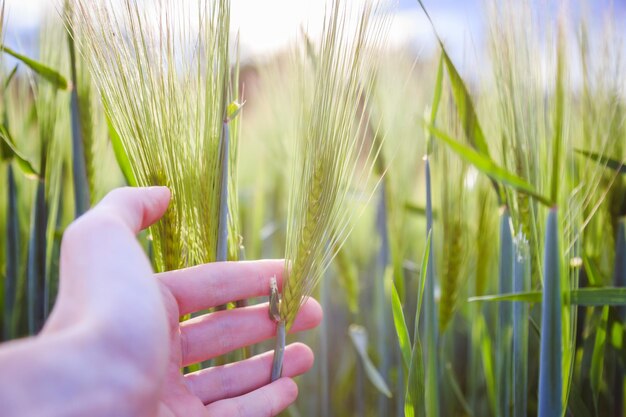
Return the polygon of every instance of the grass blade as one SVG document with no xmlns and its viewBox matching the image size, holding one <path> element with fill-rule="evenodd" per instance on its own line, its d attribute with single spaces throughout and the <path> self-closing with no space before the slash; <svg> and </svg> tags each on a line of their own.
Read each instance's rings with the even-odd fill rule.
<svg viewBox="0 0 626 417">
<path fill-rule="evenodd" d="M 552 208 L 548 216 L 546 230 L 544 258 L 544 288 L 542 300 L 542 308 L 539 379 L 538 417 L 558 417 L 562 415 L 562 389 L 563 385 L 562 370 L 562 326 L 561 321 L 562 301 L 560 267 L 560 259 L 558 233 L 558 209 Z"/>
<path fill-rule="evenodd" d="M 116 160 L 128 185 L 131 186 L 136 187 L 138 184 L 131 166 L 128 155 L 124 149 L 120 136 L 112 125 L 110 119 L 107 114 L 106 120 L 107 122 L 109 136 Z"/>
<path fill-rule="evenodd" d="M 409 334 L 400 300 L 395 284 L 391 281 L 392 297 L 391 301 L 393 317 L 395 327 L 402 355 L 405 376 L 408 375 L 412 359 L 412 352 Z"/>
<path fill-rule="evenodd" d="M 626 174 L 626 161 L 619 161 L 619 160 L 607 157 L 599 153 L 596 153 L 583 150 L 576 149 L 575 152 L 588 158 L 619 173 L 622 174 Z"/>
<path fill-rule="evenodd" d="M 8 154 L 3 157 L 14 158 L 18 166 L 21 170 L 27 177 L 31 179 L 35 179 L 39 178 L 39 173 L 35 169 L 30 161 L 17 150 L 11 137 L 8 131 L 4 126 L 0 126 L 0 139 L 2 140 L 2 144 L 6 146 L 3 147 L 3 152 L 8 152 Z"/>
<path fill-rule="evenodd" d="M 480 171 L 487 175 L 494 180 L 507 184 L 517 190 L 537 199 L 540 202 L 546 205 L 551 205 L 551 201 L 537 192 L 533 186 L 518 176 L 499 166 L 489 157 L 476 151 L 470 147 L 464 145 L 452 138 L 447 134 L 431 125 L 425 125 L 434 135 L 443 142 L 462 159 L 471 164 Z"/>
<path fill-rule="evenodd" d="M 572 305 L 587 306 L 626 306 L 626 288 L 608 287 L 600 288 L 581 288 L 569 291 L 570 301 Z M 467 302 L 515 302 L 538 303 L 542 301 L 542 291 L 529 291 L 525 292 L 507 294 L 491 295 L 469 298 Z"/>
<path fill-rule="evenodd" d="M 368 344 L 367 339 L 367 331 L 361 326 L 352 324 L 349 329 L 349 334 L 352 341 L 364 367 L 367 376 L 370 381 L 376 388 L 380 392 L 389 398 L 393 397 L 385 381 L 372 362 L 367 353 L 367 348 Z"/>
<path fill-rule="evenodd" d="M 415 339 L 411 353 L 411 359 L 409 367 L 409 374 L 407 380 L 407 385 L 405 397 L 405 405 L 404 407 L 405 417 L 422 417 L 426 416 L 425 406 L 426 402 L 425 398 L 423 355 L 423 350 L 419 336 L 416 332 Z"/>
<path fill-rule="evenodd" d="M 607 339 L 607 330 L 609 315 L 609 306 L 603 306 L 600 321 L 595 330 L 596 331 L 594 345 L 592 354 L 590 374 L 590 382 L 593 400 L 597 415 L 599 405 L 598 403 L 601 386 L 603 382 L 603 374 L 605 354 Z"/>
<path fill-rule="evenodd" d="M 430 124 L 435 127 L 443 88 L 443 51 L 439 61 L 436 81 L 434 91 L 433 99 L 431 107 Z M 426 154 L 429 155 L 432 153 L 432 134 L 430 134 L 427 140 L 426 147 Z"/>
<path fill-rule="evenodd" d="M 70 85 L 64 76 L 55 70 L 39 62 L 17 52 L 5 45 L 0 45 L 0 50 L 8 54 L 27 65 L 33 71 L 59 89 L 68 90 Z"/>
<path fill-rule="evenodd" d="M 626 217 L 622 217 L 619 222 L 618 232 L 616 237 L 615 260 L 613 283 L 617 287 L 626 287 Z M 623 322 L 626 317 L 626 310 L 622 309 L 620 312 L 620 318 Z"/>
<path fill-rule="evenodd" d="M 417 297 L 417 303 L 415 317 L 414 341 L 410 353 L 410 359 L 405 398 L 405 406 L 404 408 L 406 417 L 421 417 L 426 415 L 425 401 L 425 390 L 424 383 L 425 379 L 424 370 L 424 355 L 418 326 L 420 317 L 424 291 L 428 273 L 428 263 L 430 259 L 431 237 L 431 232 L 429 232 L 422 260 L 420 272 L 419 290 Z"/>
<path fill-rule="evenodd" d="M 443 43 L 436 30 L 434 24 L 423 3 L 422 0 L 417 1 L 426 15 L 430 23 L 442 51 L 442 59 L 445 64 L 447 69 L 458 114 L 465 133 L 471 145 L 481 153 L 489 157 L 489 152 L 487 144 L 468 90 L 466 86 L 448 54 Z"/>
<path fill-rule="evenodd" d="M 19 68 L 19 64 L 16 64 L 11 71 L 6 77 L 4 81 L 4 89 L 7 90 L 11 83 L 17 73 L 17 71 Z"/>
<path fill-rule="evenodd" d="M 564 67 L 565 63 L 564 50 L 564 35 L 560 26 L 559 28 L 558 42 L 557 51 L 557 70 L 555 100 L 556 98 L 555 111 L 554 133 L 552 155 L 552 170 L 551 193 L 551 201 L 556 205 L 558 197 L 558 186 L 561 175 L 560 170 L 561 157 L 562 159 L 561 151 L 563 139 L 563 123 L 564 101 Z"/>
</svg>

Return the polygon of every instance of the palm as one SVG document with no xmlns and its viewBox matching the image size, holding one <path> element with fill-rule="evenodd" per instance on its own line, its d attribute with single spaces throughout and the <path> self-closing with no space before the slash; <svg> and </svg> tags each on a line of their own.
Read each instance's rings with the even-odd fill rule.
<svg viewBox="0 0 626 417">
<path fill-rule="evenodd" d="M 275 415 L 293 400 L 297 391 L 288 377 L 268 386 L 271 360 L 271 354 L 265 354 L 230 365 L 214 367 L 183 376 L 180 371 L 181 367 L 216 357 L 269 338 L 273 335 L 276 326 L 269 319 L 266 304 L 207 314 L 179 323 L 180 316 L 237 300 L 266 295 L 269 290 L 269 277 L 279 275 L 283 262 L 267 261 L 250 263 L 231 263 L 208 265 L 158 275 L 163 291 L 164 303 L 168 318 L 170 339 L 170 352 L 160 409 L 161 416 L 185 416 L 228 415 Z M 287 348 L 284 375 L 290 377 L 306 371 L 312 365 L 312 354 L 305 345 L 296 344 Z M 295 331 L 313 327 L 319 323 L 321 312 L 316 302 L 307 302 L 294 326 Z M 276 391 L 276 396 L 266 395 L 268 390 Z M 228 288 L 220 293 L 219 288 Z"/>
<path fill-rule="evenodd" d="M 115 415 L 154 415 L 154 409 L 161 416 L 258 416 L 275 415 L 296 399 L 297 387 L 289 377 L 305 372 L 312 366 L 313 355 L 306 345 L 295 344 L 288 347 L 285 354 L 284 377 L 269 385 L 271 352 L 229 365 L 211 368 L 187 375 L 180 374 L 181 367 L 207 360 L 272 337 L 276 327 L 269 319 L 266 304 L 207 314 L 179 323 L 179 316 L 206 310 L 232 301 L 268 295 L 270 277 L 276 276 L 280 284 L 282 261 L 264 261 L 208 264 L 182 270 L 153 275 L 150 265 L 135 237 L 137 232 L 158 220 L 167 207 L 169 195 L 158 189 L 124 189 L 113 192 L 100 204 L 69 228 L 64 238 L 61 259 L 61 286 L 57 305 L 43 333 L 50 335 L 69 329 L 76 324 L 76 316 L 93 324 L 82 328 L 99 328 L 94 348 L 106 352 L 100 367 L 105 390 L 107 378 L 121 381 L 116 396 L 123 396 L 117 405 L 128 410 L 126 414 L 116 409 Z M 304 305 L 293 329 L 302 330 L 316 326 L 321 321 L 321 308 L 313 299 Z"/>
</svg>

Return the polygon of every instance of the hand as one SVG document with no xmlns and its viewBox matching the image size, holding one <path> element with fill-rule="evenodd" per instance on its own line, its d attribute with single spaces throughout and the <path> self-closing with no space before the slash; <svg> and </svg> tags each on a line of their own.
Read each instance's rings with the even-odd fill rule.
<svg viewBox="0 0 626 417">
<path fill-rule="evenodd" d="M 165 187 L 140 189 L 125 188 L 113 191 L 101 203 L 70 226 L 64 236 L 61 253 L 61 278 L 58 301 L 40 336 L 3 345 L 0 349 L 0 399 L 6 415 L 84 416 L 274 416 L 293 402 L 297 395 L 297 387 L 290 377 L 306 372 L 312 366 L 313 354 L 305 345 L 296 343 L 287 347 L 282 378 L 269 385 L 272 352 L 229 365 L 215 367 L 182 376 L 180 367 L 215 357 L 274 336 L 275 325 L 268 317 L 268 304 L 206 314 L 179 324 L 179 316 L 203 310 L 232 301 L 269 294 L 269 278 L 275 275 L 281 283 L 282 261 L 265 261 L 210 264 L 156 275 L 134 234 L 158 220 L 166 210 L 171 195 Z M 309 329 L 320 323 L 322 313 L 318 302 L 310 300 L 303 306 L 294 326 L 294 331 Z"/>
</svg>

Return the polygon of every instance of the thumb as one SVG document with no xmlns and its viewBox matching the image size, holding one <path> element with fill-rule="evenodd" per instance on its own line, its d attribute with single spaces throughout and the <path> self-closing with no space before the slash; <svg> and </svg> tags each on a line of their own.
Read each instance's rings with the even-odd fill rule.
<svg viewBox="0 0 626 417">
<path fill-rule="evenodd" d="M 92 211 L 85 215 L 90 219 L 106 215 L 111 216 L 119 220 L 129 228 L 132 232 L 137 233 L 151 225 L 160 219 L 167 209 L 171 196 L 169 189 L 165 187 L 133 188 L 128 187 L 117 189 L 108 194 Z"/>
<path fill-rule="evenodd" d="M 158 220 L 167 209 L 171 193 L 164 187 L 145 188 L 123 188 L 112 191 L 95 207 L 69 226 L 63 236 L 60 261 L 60 284 L 57 305 L 45 329 L 49 331 L 66 327 L 81 320 L 95 319 L 102 325 L 123 327 L 123 323 L 133 320 L 147 327 L 154 327 L 155 334 L 159 334 L 158 329 L 166 320 L 161 294 L 153 274 L 150 262 L 135 236 L 137 232 Z"/>
</svg>

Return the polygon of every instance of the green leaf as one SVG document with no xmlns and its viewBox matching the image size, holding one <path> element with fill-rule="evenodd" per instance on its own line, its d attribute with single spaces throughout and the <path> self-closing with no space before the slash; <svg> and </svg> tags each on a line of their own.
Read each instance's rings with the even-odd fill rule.
<svg viewBox="0 0 626 417">
<path fill-rule="evenodd" d="M 0 45 L 0 50 L 1 50 L 27 65 L 32 70 L 40 76 L 58 88 L 64 90 L 68 90 L 70 85 L 64 76 L 55 70 L 43 64 L 28 57 L 18 53 L 5 45 Z"/>
<path fill-rule="evenodd" d="M 436 120 L 441 99 L 442 92 L 443 86 L 443 53 L 442 53 L 439 60 L 437 75 L 434 91 L 433 100 L 431 110 L 430 124 L 434 126 L 436 125 Z M 426 154 L 429 155 L 432 153 L 432 133 L 428 138 L 426 145 Z"/>
<path fill-rule="evenodd" d="M 483 155 L 489 156 L 489 149 L 483 131 L 481 127 L 469 92 L 466 86 L 447 53 L 442 43 L 441 46 L 443 53 L 444 60 L 447 69 L 458 114 L 467 138 L 471 145 Z"/>
<path fill-rule="evenodd" d="M 422 257 L 420 277 L 420 289 L 418 295 L 416 312 L 415 321 L 415 336 L 418 332 L 419 317 L 420 317 L 423 298 L 425 286 L 426 278 L 428 274 L 428 268 L 430 256 L 431 244 L 432 230 L 429 230 L 425 247 L 424 252 Z"/>
<path fill-rule="evenodd" d="M 405 378 L 409 372 L 411 361 L 411 347 L 409 334 L 401 304 L 400 298 L 394 283 L 391 283 L 392 297 L 392 309 L 394 324 L 402 355 L 404 368 Z M 388 267 L 386 271 L 392 271 L 392 268 Z"/>
<path fill-rule="evenodd" d="M 440 64 L 444 62 L 447 69 L 458 114 L 467 138 L 472 146 L 485 155 L 489 155 L 489 150 L 470 95 L 468 89 L 449 56 L 443 43 L 436 30 L 433 22 L 422 1 L 418 0 L 432 27 L 442 52 Z M 437 85 L 435 90 L 440 98 L 441 90 L 441 85 Z M 438 74 L 438 83 L 441 69 L 441 65 Z M 434 125 L 433 120 L 431 117 L 431 125 Z"/>
<path fill-rule="evenodd" d="M 236 100 L 227 105 L 227 119 L 230 121 L 237 117 L 243 108 L 246 102 L 240 103 Z"/>
<path fill-rule="evenodd" d="M 555 112 L 554 133 L 552 155 L 552 170 L 551 193 L 551 201 L 556 205 L 558 197 L 558 184 L 561 177 L 560 166 L 562 156 L 561 150 L 563 139 L 563 123 L 564 101 L 564 67 L 565 63 L 563 42 L 564 36 L 562 32 L 562 28 L 559 27 L 559 32 L 557 50 L 557 67 L 556 88 L 555 97 L 556 101 Z"/>
<path fill-rule="evenodd" d="M 569 294 L 571 304 L 583 306 L 626 306 L 626 288 L 606 287 L 600 288 L 582 288 L 570 291 Z M 511 294 L 491 295 L 469 298 L 467 302 L 511 302 L 518 301 L 532 303 L 541 302 L 542 296 L 541 291 L 532 291 L 528 292 L 516 293 Z"/>
<path fill-rule="evenodd" d="M 137 187 L 137 182 L 132 169 L 130 161 L 126 152 L 124 149 L 121 139 L 111 122 L 109 116 L 106 117 L 109 135 L 116 160 L 129 186 Z"/>
<path fill-rule="evenodd" d="M 30 161 L 20 153 L 14 145 L 11 137 L 8 131 L 3 127 L 5 126 L 0 126 L 0 138 L 5 145 L 10 154 L 8 158 L 14 158 L 20 168 L 27 178 L 32 179 L 36 179 L 40 177 L 39 173 L 35 169 Z"/>
<path fill-rule="evenodd" d="M 541 291 L 530 291 L 528 292 L 523 292 L 508 294 L 504 294 L 488 295 L 468 298 L 468 302 L 521 302 L 534 303 L 541 302 Z"/>
<path fill-rule="evenodd" d="M 423 216 L 427 215 L 426 214 L 426 210 L 424 207 L 420 206 L 415 203 L 409 202 L 407 202 L 409 201 L 405 202 L 405 210 L 406 210 L 411 213 Z"/>
<path fill-rule="evenodd" d="M 576 149 L 575 152 L 588 158 L 621 174 L 626 174 L 626 161 L 621 161 L 611 158 L 604 156 L 604 155 L 583 150 Z"/>
<path fill-rule="evenodd" d="M 425 405 L 426 401 L 425 398 L 423 352 L 419 334 L 416 334 L 415 342 L 412 349 L 409 370 L 408 380 L 405 396 L 405 417 L 424 417 L 426 414 Z"/>
<path fill-rule="evenodd" d="M 393 397 L 384 379 L 380 374 L 372 362 L 367 353 L 367 348 L 368 344 L 367 337 L 367 332 L 364 327 L 353 324 L 349 329 L 349 334 L 364 367 L 367 376 L 371 383 L 376 387 L 378 391 L 389 398 Z"/>
<path fill-rule="evenodd" d="M 432 125 L 435 125 L 436 120 L 441 99 L 443 86 L 443 66 L 445 51 L 441 55 L 439 61 L 437 74 L 431 111 L 431 117 L 430 121 Z"/>
<path fill-rule="evenodd" d="M 491 337 L 488 330 L 484 315 L 481 313 L 476 316 L 474 326 L 474 330 L 477 336 L 480 353 L 482 357 L 483 368 L 489 403 L 492 412 L 495 416 L 497 407 L 496 392 L 496 382 L 493 360 L 493 350 Z"/>
<path fill-rule="evenodd" d="M 19 67 L 19 64 L 16 64 L 15 66 L 6 78 L 4 84 L 4 88 L 7 89 L 14 78 L 16 74 Z"/>
<path fill-rule="evenodd" d="M 607 329 L 609 314 L 609 306 L 603 306 L 599 324 L 596 327 L 596 331 L 591 363 L 590 378 L 590 382 L 592 394 L 596 409 L 598 409 L 598 402 L 602 381 L 604 364 L 605 350 L 607 339 Z"/>
<path fill-rule="evenodd" d="M 489 156 L 479 153 L 470 147 L 466 146 L 455 140 L 445 133 L 431 125 L 426 125 L 433 135 L 442 141 L 461 158 L 474 166 L 474 167 L 494 180 L 507 184 L 515 189 L 536 199 L 547 206 L 551 206 L 551 200 L 538 193 L 533 186 L 521 178 L 496 164 Z"/>
</svg>

